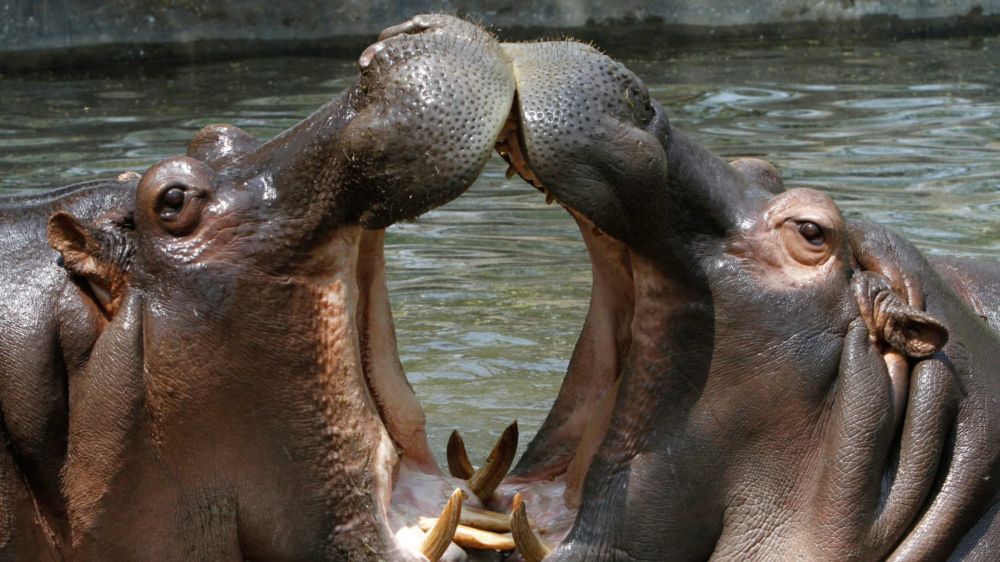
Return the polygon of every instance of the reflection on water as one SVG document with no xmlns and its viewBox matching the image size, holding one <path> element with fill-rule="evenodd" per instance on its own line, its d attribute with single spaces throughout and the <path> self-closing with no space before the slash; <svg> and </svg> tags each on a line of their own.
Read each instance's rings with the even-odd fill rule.
<svg viewBox="0 0 1000 562">
<path fill-rule="evenodd" d="M 1000 256 L 1000 64 L 1000 38 L 856 46 L 753 44 L 716 49 L 647 51 L 624 59 L 648 84 L 676 124 L 725 157 L 761 156 L 783 168 L 787 185 L 812 187 L 828 191 L 850 215 L 864 214 L 902 231 L 930 252 Z M 561 208 L 545 206 L 542 196 L 517 180 L 505 181 L 503 164 L 496 158 L 469 194 L 413 223 L 394 227 L 388 241 L 389 275 L 403 364 L 427 410 L 433 448 L 442 455 L 448 432 L 456 426 L 464 431 L 474 459 L 484 456 L 496 435 L 514 417 L 522 423 L 523 441 L 538 427 L 556 392 L 583 319 L 589 296 L 589 264 L 575 227 Z M 59 185 L 145 168 L 159 158 L 180 152 L 198 127 L 217 122 L 235 123 L 260 138 L 269 138 L 309 113 L 352 82 L 354 61 L 294 58 L 155 69 L 134 69 L 109 77 L 80 74 L 0 78 L 0 190 L 20 190 Z"/>
</svg>

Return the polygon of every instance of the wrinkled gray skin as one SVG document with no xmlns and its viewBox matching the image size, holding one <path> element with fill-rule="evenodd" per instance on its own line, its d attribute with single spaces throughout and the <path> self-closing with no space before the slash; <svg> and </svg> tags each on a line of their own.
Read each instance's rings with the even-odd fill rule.
<svg viewBox="0 0 1000 562">
<path fill-rule="evenodd" d="M 0 199 L 0 533 L 0 560 L 405 560 L 423 558 L 398 546 L 384 514 L 396 467 L 404 456 L 417 466 L 429 464 L 422 414 L 409 418 L 399 414 L 413 398 L 396 361 L 381 272 L 381 228 L 410 218 L 460 195 L 482 170 L 510 107 L 514 82 L 485 33 L 467 24 L 446 32 L 399 36 L 362 57 L 358 83 L 297 126 L 262 145 L 236 127 L 207 127 L 192 142 L 187 155 L 159 161 L 141 177 L 61 188 L 41 195 Z M 468 124 L 459 136 L 446 126 L 457 121 Z M 474 111 L 452 105 L 455 98 L 469 100 Z M 387 411 L 391 399 L 404 406 Z"/>
<path fill-rule="evenodd" d="M 530 175 L 578 218 L 594 262 L 595 296 L 568 374 L 552 413 L 515 471 L 518 480 L 567 475 L 567 503 L 580 505 L 570 534 L 546 560 L 734 560 L 815 559 L 838 560 L 992 558 L 1000 548 L 1000 339 L 997 334 L 996 264 L 937 262 L 937 270 L 904 239 L 873 224 L 847 224 L 833 201 L 817 191 L 772 189 L 755 174 L 724 162 L 673 127 L 637 77 L 589 47 L 568 42 L 504 46 L 515 62 L 522 144 Z M 582 488 L 574 491 L 571 480 L 582 465 Z M 543 451 L 565 453 L 555 463 Z M 573 422 L 575 412 L 584 412 L 587 420 Z"/>
</svg>

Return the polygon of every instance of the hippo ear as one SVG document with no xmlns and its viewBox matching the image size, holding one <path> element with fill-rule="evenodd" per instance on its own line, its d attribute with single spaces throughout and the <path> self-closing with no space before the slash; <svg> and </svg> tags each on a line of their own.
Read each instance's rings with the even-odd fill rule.
<svg viewBox="0 0 1000 562">
<path fill-rule="evenodd" d="M 78 280 L 86 295 L 94 300 L 99 309 L 107 316 L 113 316 L 124 287 L 125 271 L 131 256 L 131 249 L 123 237 L 108 230 L 118 228 L 111 220 L 103 228 L 95 223 L 86 223 L 66 212 L 57 212 L 50 217 L 48 224 L 48 239 L 51 246 L 60 253 L 60 265 Z"/>
<path fill-rule="evenodd" d="M 933 316 L 905 302 L 891 286 L 887 278 L 874 272 L 864 271 L 855 274 L 852 280 L 860 312 L 874 340 L 912 358 L 923 358 L 931 356 L 947 343 L 949 336 L 947 328 Z"/>
<path fill-rule="evenodd" d="M 883 330 L 883 335 L 887 343 L 896 350 L 910 357 L 917 358 L 925 358 L 932 355 L 943 347 L 947 343 L 949 335 L 947 328 L 937 320 L 928 314 L 903 303 L 896 297 L 899 306 L 887 307 Z"/>
</svg>

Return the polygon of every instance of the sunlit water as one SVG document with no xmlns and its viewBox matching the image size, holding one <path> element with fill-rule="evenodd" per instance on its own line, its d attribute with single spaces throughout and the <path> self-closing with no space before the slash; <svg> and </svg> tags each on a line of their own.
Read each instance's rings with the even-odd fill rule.
<svg viewBox="0 0 1000 562">
<path fill-rule="evenodd" d="M 902 231 L 931 253 L 1000 255 L 1000 38 L 859 45 L 752 44 L 715 49 L 649 51 L 623 60 L 647 82 L 677 125 L 726 158 L 762 156 L 781 167 L 788 185 L 816 187 L 830 193 L 850 215 L 865 215 Z M 482 458 L 503 426 L 516 418 L 522 427 L 522 446 L 540 424 L 557 391 L 586 310 L 589 294 L 589 263 L 575 227 L 561 208 L 545 206 L 542 196 L 518 180 L 504 180 L 504 164 L 495 158 L 469 193 L 413 223 L 394 227 L 388 240 L 389 278 L 403 364 L 427 412 L 433 448 L 441 455 L 450 429 L 462 428 L 474 458 Z M 92 73 L 0 78 L 0 191 L 45 188 L 142 169 L 160 158 L 181 152 L 196 129 L 211 123 L 232 122 L 264 140 L 293 124 L 350 84 L 355 72 L 353 61 L 297 57 L 155 69 L 127 69 L 111 76 Z"/>
</svg>

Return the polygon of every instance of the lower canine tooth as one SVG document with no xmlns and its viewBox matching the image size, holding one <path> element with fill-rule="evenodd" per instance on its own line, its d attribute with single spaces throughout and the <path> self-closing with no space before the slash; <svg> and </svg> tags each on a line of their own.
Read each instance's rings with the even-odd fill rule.
<svg viewBox="0 0 1000 562">
<path fill-rule="evenodd" d="M 469 478 L 467 482 L 470 490 L 484 503 L 488 501 L 507 473 L 514 459 L 516 453 L 518 438 L 518 427 L 516 421 L 506 428 L 488 457 L 486 463 Z"/>
<path fill-rule="evenodd" d="M 551 548 L 546 545 L 530 527 L 522 497 L 519 492 L 513 499 L 513 510 L 510 517 L 511 523 L 511 532 L 519 552 L 526 562 L 540 562 L 551 552 Z"/>
<path fill-rule="evenodd" d="M 447 458 L 450 474 L 454 477 L 464 479 L 469 479 L 475 472 L 469 460 L 464 441 L 457 430 L 452 432 L 447 445 Z"/>
<path fill-rule="evenodd" d="M 434 520 L 434 524 L 424 529 L 427 533 L 420 550 L 431 562 L 436 562 L 444 553 L 452 541 L 457 529 L 462 510 L 462 503 L 464 495 L 461 489 L 456 489 L 451 495 L 447 503 L 442 510 L 440 517 Z"/>
</svg>

